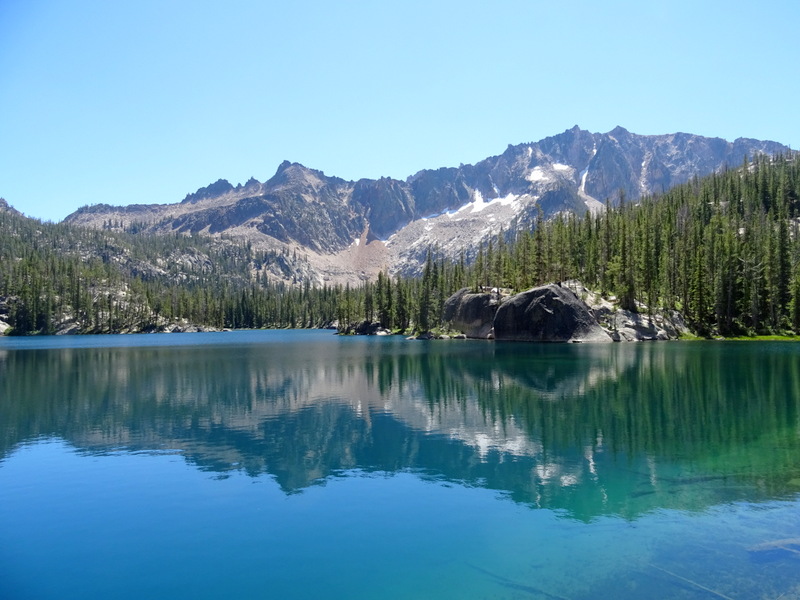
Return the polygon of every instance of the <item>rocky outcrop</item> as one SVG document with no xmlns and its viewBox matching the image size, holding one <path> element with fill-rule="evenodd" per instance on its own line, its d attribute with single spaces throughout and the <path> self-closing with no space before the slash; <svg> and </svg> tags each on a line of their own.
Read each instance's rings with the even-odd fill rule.
<svg viewBox="0 0 800 600">
<path fill-rule="evenodd" d="M 499 302 L 499 295 L 495 293 L 472 293 L 470 288 L 463 288 L 446 300 L 443 311 L 443 320 L 448 328 L 462 332 L 469 338 L 485 339 L 489 338 L 493 328 L 493 323 Z"/>
<path fill-rule="evenodd" d="M 382 328 L 379 322 L 364 320 L 359 322 L 350 324 L 344 327 L 342 327 L 337 323 L 335 328 L 340 335 L 366 335 L 371 336 L 376 335 L 380 336 L 392 334 L 388 329 Z"/>
<path fill-rule="evenodd" d="M 468 287 L 459 291 L 445 301 L 443 319 L 449 329 L 463 332 L 469 338 L 543 342 L 573 342 L 648 341 L 676 339 L 689 331 L 681 315 L 675 311 L 649 311 L 643 305 L 641 313 L 620 309 L 610 301 L 587 289 L 579 281 L 569 281 L 562 284 L 551 284 L 539 287 L 505 298 L 496 293 L 472 293 Z"/>
<path fill-rule="evenodd" d="M 15 209 L 10 205 L 8 203 L 4 198 L 0 197 L 0 212 L 6 212 L 20 216 L 23 214 Z"/>
<path fill-rule="evenodd" d="M 632 312 L 620 309 L 610 315 L 608 321 L 611 331 L 612 338 L 616 341 L 648 341 L 676 339 L 689 331 L 682 318 L 679 314 L 665 315 L 660 313 L 651 315 Z"/>
<path fill-rule="evenodd" d="M 11 298 L 4 296 L 0 296 L 0 335 L 6 335 L 12 328 L 10 324 L 9 325 L 11 308 L 10 309 Z"/>
<path fill-rule="evenodd" d="M 190 193 L 184 198 L 183 203 L 196 203 L 200 200 L 207 198 L 220 196 L 235 189 L 226 179 L 220 179 L 210 185 L 199 189 L 194 193 Z"/>
<path fill-rule="evenodd" d="M 508 298 L 498 308 L 494 321 L 494 336 L 496 340 L 548 342 L 611 342 L 612 338 L 599 324 L 591 310 L 572 290 L 553 284 L 549 284 L 531 289 Z"/>
<path fill-rule="evenodd" d="M 677 339 L 690 331 L 681 314 L 673 310 L 649 310 L 647 306 L 640 305 L 640 312 L 634 312 L 616 307 L 612 302 L 589 290 L 576 280 L 571 280 L 564 283 L 589 306 L 598 322 L 611 336 L 614 341 L 648 341 Z"/>
</svg>

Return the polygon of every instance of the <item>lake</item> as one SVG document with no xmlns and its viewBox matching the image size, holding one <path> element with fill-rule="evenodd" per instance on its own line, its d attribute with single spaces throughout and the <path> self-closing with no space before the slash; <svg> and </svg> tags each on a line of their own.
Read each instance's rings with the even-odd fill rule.
<svg viewBox="0 0 800 600">
<path fill-rule="evenodd" d="M 409 341 L 396 337 L 339 337 L 325 331 L 253 331 L 226 333 L 0 339 L 0 597 L 4 599 L 323 598 L 763 599 L 800 598 L 800 344 L 760 342 L 693 342 L 581 345 L 548 345 L 455 341 Z"/>
</svg>

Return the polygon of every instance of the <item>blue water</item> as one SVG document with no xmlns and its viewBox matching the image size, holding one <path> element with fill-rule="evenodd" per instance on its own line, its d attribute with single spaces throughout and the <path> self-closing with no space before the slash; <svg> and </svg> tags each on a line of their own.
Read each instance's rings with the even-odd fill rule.
<svg viewBox="0 0 800 600">
<path fill-rule="evenodd" d="M 728 343 L 550 346 L 472 342 L 412 342 L 396 338 L 340 338 L 325 332 L 304 331 L 12 339 L 0 339 L 0 598 L 720 598 L 800 598 L 800 349 L 793 344 Z"/>
</svg>

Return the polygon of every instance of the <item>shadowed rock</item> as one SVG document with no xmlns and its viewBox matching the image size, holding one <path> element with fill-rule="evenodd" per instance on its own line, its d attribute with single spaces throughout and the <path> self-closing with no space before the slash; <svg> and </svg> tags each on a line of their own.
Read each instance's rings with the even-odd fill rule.
<svg viewBox="0 0 800 600">
<path fill-rule="evenodd" d="M 537 287 L 510 297 L 499 306 L 494 321 L 494 338 L 498 340 L 552 342 L 612 342 L 611 338 L 600 326 L 592 313 L 591 309 L 570 290 L 554 284 Z"/>
<path fill-rule="evenodd" d="M 443 319 L 451 329 L 461 331 L 469 338 L 487 339 L 492 330 L 494 319 L 498 304 L 498 295 L 489 293 L 471 293 L 469 288 L 463 288 L 447 299 L 444 306 Z"/>
</svg>

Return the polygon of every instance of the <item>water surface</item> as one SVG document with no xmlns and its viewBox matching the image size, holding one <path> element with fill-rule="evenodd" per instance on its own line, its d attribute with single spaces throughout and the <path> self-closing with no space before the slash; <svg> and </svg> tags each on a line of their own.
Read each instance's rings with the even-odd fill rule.
<svg viewBox="0 0 800 600">
<path fill-rule="evenodd" d="M 800 346 L 784 343 L 681 343 L 582 345 L 493 344 L 475 341 L 411 342 L 402 339 L 337 337 L 327 332 L 294 331 L 0 339 L 0 598 L 189 598 L 252 597 L 289 598 L 800 598 Z"/>
</svg>

